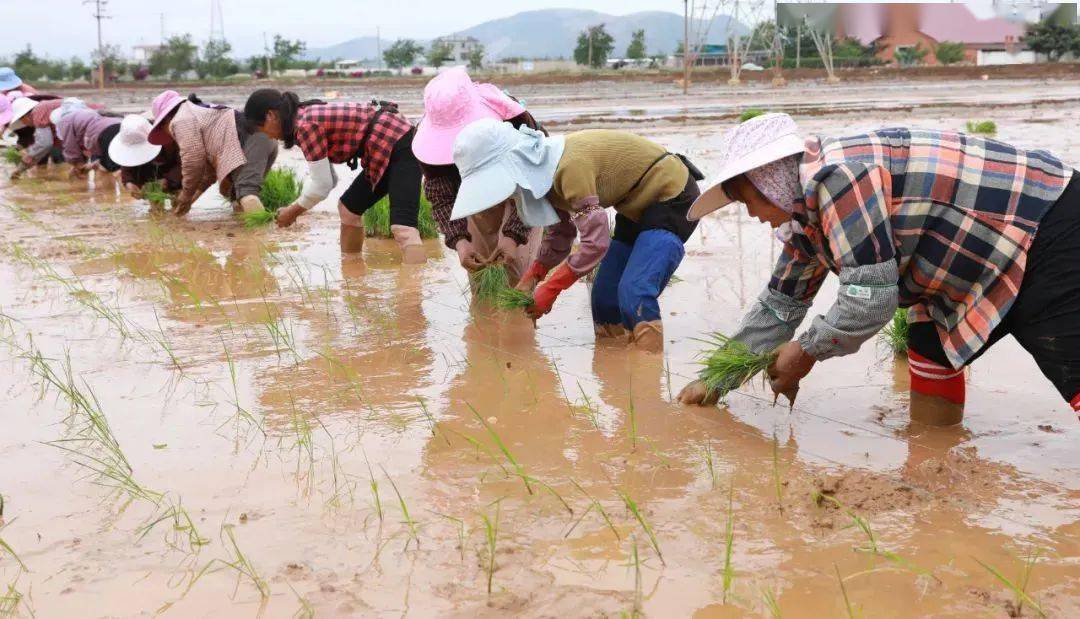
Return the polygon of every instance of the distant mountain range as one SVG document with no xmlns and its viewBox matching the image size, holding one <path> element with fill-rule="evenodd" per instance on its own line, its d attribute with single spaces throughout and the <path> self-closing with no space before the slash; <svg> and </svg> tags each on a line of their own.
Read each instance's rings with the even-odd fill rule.
<svg viewBox="0 0 1080 619">
<path fill-rule="evenodd" d="M 666 54 L 674 52 L 683 37 L 683 16 L 675 13 L 654 11 L 618 16 L 588 10 L 570 9 L 548 9 L 518 13 L 512 16 L 485 22 L 462 31 L 450 34 L 474 37 L 485 45 L 487 58 L 494 60 L 512 57 L 535 59 L 542 58 L 571 58 L 579 33 L 591 26 L 603 23 L 616 40 L 612 56 L 621 57 L 630 43 L 632 31 L 644 29 L 646 33 L 646 46 L 649 54 Z M 375 37 L 361 37 L 327 47 L 309 49 L 306 54 L 307 59 L 374 59 L 378 57 L 378 43 Z M 749 28 L 722 14 L 714 19 L 709 29 L 709 41 L 722 41 L 729 33 L 729 24 L 740 33 L 747 33 Z M 392 40 L 382 39 L 382 50 L 391 44 Z M 431 41 L 416 40 L 426 47 Z"/>
</svg>

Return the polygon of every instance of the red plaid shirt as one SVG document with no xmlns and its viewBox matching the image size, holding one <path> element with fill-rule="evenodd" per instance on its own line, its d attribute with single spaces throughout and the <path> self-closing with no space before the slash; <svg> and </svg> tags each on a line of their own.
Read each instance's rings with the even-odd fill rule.
<svg viewBox="0 0 1080 619">
<path fill-rule="evenodd" d="M 373 106 L 359 103 L 331 103 L 306 106 L 298 110 L 295 122 L 296 143 L 301 149 L 307 161 L 316 161 L 327 158 L 333 163 L 344 163 L 357 154 L 369 123 L 379 109 Z M 364 151 L 360 157 L 360 163 L 373 187 L 380 181 L 388 166 L 392 150 L 397 141 L 412 129 L 410 122 L 401 114 L 386 112 L 379 116 L 372 126 Z"/>
</svg>

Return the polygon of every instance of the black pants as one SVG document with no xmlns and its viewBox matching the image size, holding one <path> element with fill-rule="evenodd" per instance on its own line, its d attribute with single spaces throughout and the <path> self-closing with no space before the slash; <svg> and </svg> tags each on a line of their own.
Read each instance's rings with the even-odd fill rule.
<svg viewBox="0 0 1080 619">
<path fill-rule="evenodd" d="M 415 128 L 397 141 L 393 148 L 387 169 L 377 185 L 373 188 L 366 172 L 359 174 L 340 199 L 348 211 L 360 216 L 388 194 L 390 202 L 390 224 L 417 228 L 422 175 L 419 163 L 412 152 L 411 146 Z"/>
<path fill-rule="evenodd" d="M 971 363 L 1002 338 L 1011 334 L 1034 359 L 1042 372 L 1054 385 L 1065 400 L 1070 401 L 1080 393 L 1080 173 L 1075 172 L 1063 194 L 1043 217 L 1028 253 L 1027 263 L 1017 298 L 999 325 L 993 330 L 986 345 L 966 363 Z M 912 324 L 909 333 L 909 347 L 919 354 L 945 366 L 950 366 L 933 323 Z"/>
<path fill-rule="evenodd" d="M 700 194 L 700 190 L 694 178 L 690 175 L 682 192 L 672 199 L 649 206 L 642 213 L 637 223 L 620 214 L 616 214 L 612 237 L 628 245 L 633 245 L 640 233 L 646 230 L 655 229 L 667 230 L 673 233 L 685 244 L 697 226 L 697 222 L 688 221 L 687 216 L 689 209 Z"/>
</svg>

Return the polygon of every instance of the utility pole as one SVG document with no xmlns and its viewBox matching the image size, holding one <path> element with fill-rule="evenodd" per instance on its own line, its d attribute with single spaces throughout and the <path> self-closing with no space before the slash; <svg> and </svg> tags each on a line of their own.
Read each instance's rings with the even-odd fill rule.
<svg viewBox="0 0 1080 619">
<path fill-rule="evenodd" d="M 265 61 L 266 71 L 266 77 L 269 78 L 271 77 L 271 62 L 270 49 L 268 43 L 267 37 L 265 31 L 263 32 L 264 44 Z"/>
<path fill-rule="evenodd" d="M 380 27 L 377 25 L 376 32 L 377 60 L 380 72 L 383 68 L 383 57 L 381 49 L 381 36 Z"/>
<path fill-rule="evenodd" d="M 687 96 L 690 75 L 689 52 L 689 0 L 683 0 L 684 4 L 684 27 L 683 50 L 683 94 Z"/>
<path fill-rule="evenodd" d="M 92 17 L 97 21 L 97 32 L 99 63 L 98 71 L 99 75 L 99 89 L 104 91 L 105 83 L 105 57 L 102 33 L 102 20 L 111 18 L 105 12 L 109 0 L 84 0 L 83 4 L 87 4 L 93 7 Z"/>
<path fill-rule="evenodd" d="M 593 35 L 594 31 L 593 27 L 589 27 L 588 32 L 588 56 L 587 65 L 591 70 L 593 67 Z"/>
<path fill-rule="evenodd" d="M 164 48 L 166 37 L 166 30 L 165 13 L 159 13 L 160 19 L 160 45 Z"/>
</svg>

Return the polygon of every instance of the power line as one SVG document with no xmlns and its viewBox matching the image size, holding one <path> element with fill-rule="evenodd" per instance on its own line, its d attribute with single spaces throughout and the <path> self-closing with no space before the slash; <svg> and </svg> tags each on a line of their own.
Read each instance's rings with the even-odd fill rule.
<svg viewBox="0 0 1080 619">
<path fill-rule="evenodd" d="M 106 19 L 111 19 L 111 16 L 106 14 L 108 0 L 83 0 L 83 5 L 91 5 L 93 8 L 92 17 L 96 20 L 97 24 L 98 53 L 99 59 L 99 89 L 104 90 L 105 78 L 105 56 L 102 32 L 102 21 Z"/>
</svg>

